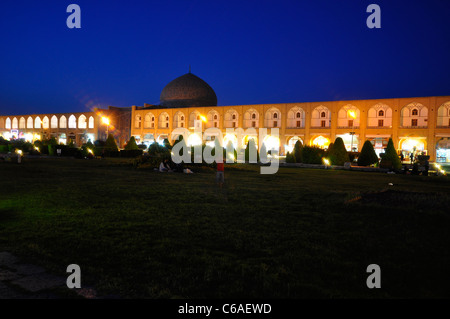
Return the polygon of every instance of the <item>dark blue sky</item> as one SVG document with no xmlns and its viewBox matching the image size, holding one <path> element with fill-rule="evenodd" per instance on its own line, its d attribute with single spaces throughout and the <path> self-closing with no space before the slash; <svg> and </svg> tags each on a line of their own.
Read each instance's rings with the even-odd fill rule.
<svg viewBox="0 0 450 319">
<path fill-rule="evenodd" d="M 82 111 L 94 106 L 127 106 L 159 103 L 159 95 L 164 86 L 173 79 L 187 72 L 192 64 L 192 72 L 210 84 L 217 94 L 219 105 L 296 102 L 437 95 L 450 95 L 450 0 L 424 1 L 333 0 L 295 1 L 214 1 L 155 1 L 45 0 L 39 1 L 1 0 L 0 8 L 0 114 L 16 114 Z M 382 29 L 367 29 L 366 24 L 366 8 L 371 2 L 381 5 Z M 66 7 L 72 3 L 80 5 L 82 12 L 82 29 L 68 29 Z"/>
</svg>

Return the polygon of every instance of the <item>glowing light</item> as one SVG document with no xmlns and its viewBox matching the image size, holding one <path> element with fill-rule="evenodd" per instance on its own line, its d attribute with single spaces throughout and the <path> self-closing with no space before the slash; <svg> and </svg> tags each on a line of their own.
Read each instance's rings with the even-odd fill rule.
<svg viewBox="0 0 450 319">
<path fill-rule="evenodd" d="M 294 146 L 288 145 L 284 145 L 285 150 L 286 152 L 290 152 L 291 154 L 292 150 L 293 152 Z"/>
<path fill-rule="evenodd" d="M 268 135 L 264 140 L 264 144 L 265 144 L 267 150 L 279 150 L 280 144 L 280 142 L 278 138 L 273 136 Z"/>
<path fill-rule="evenodd" d="M 88 153 L 93 154 L 93 153 L 92 149 L 88 149 L 90 148 L 87 149 Z"/>
<path fill-rule="evenodd" d="M 102 123 L 106 125 L 110 125 L 110 119 L 107 117 L 102 117 L 101 119 Z"/>
<path fill-rule="evenodd" d="M 355 111 L 351 110 L 349 112 L 348 110 L 348 114 L 351 118 L 356 119 L 356 115 Z"/>
<path fill-rule="evenodd" d="M 201 115 L 200 117 L 203 122 L 207 122 L 207 120 L 205 116 Z"/>
<path fill-rule="evenodd" d="M 327 147 L 330 143 L 329 139 L 322 136 L 318 136 L 320 137 L 315 138 L 312 143 L 315 146 L 317 146 L 321 148 Z"/>
<path fill-rule="evenodd" d="M 40 151 L 38 147 L 36 146 L 35 145 L 34 149 L 39 152 Z"/>
<path fill-rule="evenodd" d="M 200 136 L 198 134 L 192 133 L 194 134 L 189 135 L 187 143 L 188 147 L 189 146 L 201 145 L 202 144 L 202 140 Z"/>
<path fill-rule="evenodd" d="M 16 150 L 16 153 L 20 155 L 24 154 L 23 153 L 22 150 Z"/>
<path fill-rule="evenodd" d="M 330 163 L 329 159 L 323 158 L 323 161 L 326 166 L 329 166 L 330 164 Z"/>
</svg>

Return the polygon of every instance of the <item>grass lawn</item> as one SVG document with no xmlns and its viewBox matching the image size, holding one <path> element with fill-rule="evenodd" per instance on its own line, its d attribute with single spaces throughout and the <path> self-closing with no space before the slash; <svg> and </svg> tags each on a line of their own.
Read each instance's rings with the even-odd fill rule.
<svg viewBox="0 0 450 319">
<path fill-rule="evenodd" d="M 448 273 L 450 266 L 450 183 L 448 177 L 399 175 L 299 168 L 281 168 L 276 175 L 260 175 L 258 166 L 225 166 L 225 188 L 220 190 L 215 184 L 215 171 L 206 168 L 193 174 L 160 173 L 147 169 L 135 169 L 124 160 L 25 159 L 22 165 L 0 162 L 0 251 L 10 251 L 26 260 L 46 267 L 51 271 L 64 276 L 67 265 L 75 263 L 82 268 L 82 285 L 95 285 L 100 295 L 152 298 L 248 298 L 359 298 L 450 297 L 450 277 Z M 368 289 L 366 267 L 373 263 L 381 266 L 382 289 Z"/>
</svg>

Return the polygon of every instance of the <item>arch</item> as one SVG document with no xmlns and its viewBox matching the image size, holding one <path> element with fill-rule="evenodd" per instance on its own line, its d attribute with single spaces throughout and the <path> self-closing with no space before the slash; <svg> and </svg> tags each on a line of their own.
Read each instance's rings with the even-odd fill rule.
<svg viewBox="0 0 450 319">
<path fill-rule="evenodd" d="M 370 127 L 391 127 L 392 125 L 392 110 L 388 105 L 381 103 L 377 103 L 379 104 L 374 105 L 369 109 L 368 114 L 368 121 L 367 126 Z"/>
<path fill-rule="evenodd" d="M 402 127 L 427 127 L 428 115 L 428 111 L 427 107 L 419 103 L 413 102 L 401 108 L 400 123 Z"/>
<path fill-rule="evenodd" d="M 219 127 L 219 121 L 220 117 L 219 113 L 216 110 L 212 109 L 214 110 L 210 110 L 207 114 L 207 127 Z"/>
<path fill-rule="evenodd" d="M 87 128 L 86 121 L 86 116 L 83 114 L 79 116 L 78 121 L 78 128 L 81 129 L 85 129 Z"/>
<path fill-rule="evenodd" d="M 314 146 L 321 148 L 328 148 L 330 142 L 329 138 L 325 137 L 320 135 L 321 136 L 317 136 L 312 139 L 311 140 L 311 145 Z"/>
<path fill-rule="evenodd" d="M 360 111 L 356 106 L 349 104 L 347 104 L 340 109 L 338 113 L 338 124 L 337 122 L 338 127 L 359 127 L 360 125 Z"/>
<path fill-rule="evenodd" d="M 134 127 L 137 129 L 140 129 L 141 127 L 142 118 L 140 114 L 137 114 L 135 117 L 135 123 Z"/>
<path fill-rule="evenodd" d="M 12 121 L 12 129 L 18 129 L 18 120 L 15 116 Z"/>
<path fill-rule="evenodd" d="M 280 127 L 281 113 L 279 109 L 275 107 L 271 107 L 273 108 L 268 109 L 265 114 L 265 127 L 269 128 L 276 127 Z"/>
<path fill-rule="evenodd" d="M 150 112 L 149 112 L 145 114 L 144 119 L 144 128 L 155 128 L 155 116 Z"/>
<path fill-rule="evenodd" d="M 36 129 L 40 129 L 41 127 L 41 123 L 42 123 L 40 118 L 41 117 L 37 116 L 34 121 L 34 126 Z"/>
<path fill-rule="evenodd" d="M 54 114 L 51 119 L 51 128 L 58 128 L 58 120 L 56 116 Z"/>
<path fill-rule="evenodd" d="M 305 126 L 305 111 L 301 108 L 297 106 L 295 106 L 288 111 L 287 116 L 287 127 L 290 128 L 304 128 Z"/>
<path fill-rule="evenodd" d="M 234 109 L 231 109 L 227 110 L 224 116 L 224 127 L 227 128 L 237 128 L 238 126 L 239 113 L 235 110 Z"/>
<path fill-rule="evenodd" d="M 450 101 L 448 101 L 440 106 L 438 109 L 437 114 L 437 126 L 440 127 L 449 127 L 450 125 Z"/>
<path fill-rule="evenodd" d="M 304 143 L 302 139 L 298 136 L 290 136 L 287 141 L 287 145 L 285 145 L 285 151 L 288 152 L 292 152 L 294 149 L 296 142 L 298 141 L 303 145 Z"/>
<path fill-rule="evenodd" d="M 189 118 L 189 128 L 194 128 L 196 121 L 198 121 L 200 118 L 200 112 L 196 111 L 194 111 L 190 113 Z M 198 122 L 197 124 L 200 125 L 202 124 Z"/>
<path fill-rule="evenodd" d="M 174 116 L 173 121 L 173 128 L 182 128 L 186 127 L 185 122 L 185 116 L 183 112 L 181 111 L 177 111 Z"/>
<path fill-rule="evenodd" d="M 93 129 L 95 125 L 94 117 L 92 116 L 89 117 L 89 121 L 88 126 L 89 124 L 89 129 Z"/>
<path fill-rule="evenodd" d="M 24 117 L 21 117 L 19 121 L 19 129 L 25 129 L 26 127 L 26 121 Z"/>
<path fill-rule="evenodd" d="M 271 151 L 274 150 L 279 151 L 280 147 L 280 141 L 278 137 L 268 135 L 266 135 L 262 142 L 265 146 L 267 151 Z"/>
<path fill-rule="evenodd" d="M 50 127 L 49 118 L 46 116 L 45 115 L 42 121 L 42 125 L 43 129 L 48 129 Z"/>
<path fill-rule="evenodd" d="M 8 117 L 5 122 L 5 129 L 11 129 L 11 119 Z"/>
<path fill-rule="evenodd" d="M 323 127 L 327 128 L 330 127 L 331 123 L 331 113 L 329 109 L 325 106 L 321 105 L 314 108 L 311 114 L 311 127 Z"/>
<path fill-rule="evenodd" d="M 32 129 L 33 127 L 33 119 L 30 115 L 27 119 L 27 128 L 28 128 Z"/>
<path fill-rule="evenodd" d="M 158 124 L 159 128 L 169 128 L 169 117 L 168 113 L 164 112 L 160 114 L 158 120 Z"/>
<path fill-rule="evenodd" d="M 60 118 L 59 123 L 59 127 L 61 128 L 65 128 L 63 129 L 67 128 L 67 119 L 63 114 Z"/>
<path fill-rule="evenodd" d="M 68 127 L 71 128 L 76 128 L 76 118 L 73 114 L 71 115 L 70 116 L 68 122 Z"/>
<path fill-rule="evenodd" d="M 250 109 L 248 109 L 244 114 L 244 128 L 248 128 L 253 127 L 258 128 L 259 126 L 259 115 L 258 111 L 252 108 Z"/>
</svg>

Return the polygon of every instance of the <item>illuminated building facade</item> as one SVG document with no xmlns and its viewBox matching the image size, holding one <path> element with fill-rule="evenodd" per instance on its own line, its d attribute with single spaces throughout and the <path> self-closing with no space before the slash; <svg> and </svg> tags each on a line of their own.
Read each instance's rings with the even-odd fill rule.
<svg viewBox="0 0 450 319">
<path fill-rule="evenodd" d="M 106 139 L 106 132 L 112 133 L 122 148 L 131 135 L 135 137 L 138 143 L 162 142 L 166 138 L 173 142 L 171 134 L 175 128 L 185 128 L 189 130 L 188 144 L 193 145 L 204 142 L 194 132 L 195 125 L 202 122 L 202 131 L 214 127 L 221 131 L 225 140 L 222 146 L 231 141 L 234 145 L 238 144 L 236 134 L 226 134 L 226 129 L 268 128 L 269 133 L 272 128 L 279 128 L 279 137 L 267 136 L 264 141 L 257 141 L 257 145 L 264 142 L 267 149 L 278 149 L 282 155 L 293 148 L 296 141 L 325 148 L 338 137 L 342 137 L 347 150 L 360 151 L 365 140 L 371 140 L 378 155 L 387 145 L 388 139 L 392 138 L 395 146 L 407 159 L 411 153 L 430 155 L 431 161 L 450 162 L 450 96 L 440 96 L 384 99 L 248 105 L 217 106 L 217 98 L 213 89 L 204 81 L 190 72 L 169 83 L 163 90 L 160 97 L 160 105 L 133 106 L 126 108 L 110 107 L 106 110 L 97 110 L 93 112 L 58 114 L 41 114 L 17 116 L 0 116 L 0 133 L 6 138 L 16 137 L 30 139 L 54 136 L 60 143 L 66 143 L 70 137 L 78 146 L 89 140 Z M 111 119 L 110 125 L 105 125 L 100 119 L 105 116 Z M 249 138 L 258 138 L 247 135 L 240 142 L 245 145 Z"/>
</svg>

